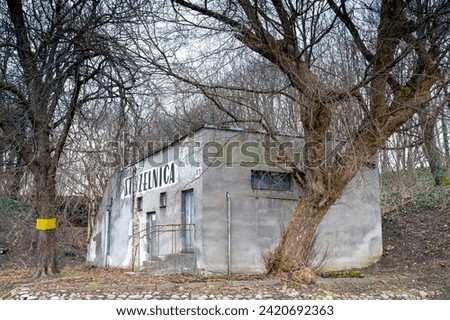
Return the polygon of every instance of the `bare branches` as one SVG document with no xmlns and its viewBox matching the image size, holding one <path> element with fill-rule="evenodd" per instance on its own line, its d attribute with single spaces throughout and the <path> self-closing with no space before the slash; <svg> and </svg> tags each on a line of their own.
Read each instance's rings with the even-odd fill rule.
<svg viewBox="0 0 450 320">
<path fill-rule="evenodd" d="M 446 20 L 442 1 L 426 8 L 420 8 L 420 3 L 408 3 L 398 0 L 367 4 L 347 1 L 311 1 L 306 4 L 274 0 L 263 3 L 244 0 L 227 2 L 227 7 L 233 7 L 233 15 L 212 5 L 200 7 L 189 1 L 175 1 L 188 12 L 192 10 L 232 30 L 240 42 L 279 69 L 288 78 L 294 93 L 292 103 L 297 103 L 305 139 L 321 142 L 332 125 L 344 129 L 347 142 L 342 152 L 346 158 L 361 159 L 351 164 L 358 168 L 362 167 L 389 136 L 406 122 L 418 111 L 423 109 L 432 97 L 433 87 L 438 79 L 438 66 L 448 50 L 442 45 L 447 31 L 437 27 Z M 188 82 L 206 94 L 212 101 L 214 96 L 223 100 L 222 90 L 234 91 L 237 87 L 206 83 L 192 77 Z M 332 63 L 344 65 L 348 62 L 348 78 L 342 81 Z M 253 110 L 252 101 L 236 100 L 229 97 L 231 104 L 243 106 Z M 344 113 L 347 106 L 348 110 L 344 118 L 354 121 L 347 124 L 336 116 Z M 337 53 L 346 52 L 341 59 L 327 58 Z M 232 116 L 229 108 L 222 104 L 218 108 Z M 308 60 L 308 54 L 317 56 L 316 60 Z M 206 25 L 208 20 L 202 20 L 202 26 Z M 367 21 L 363 19 L 368 16 L 373 19 Z M 337 41 L 342 46 L 335 49 Z M 265 91 L 257 88 L 254 93 Z M 330 73 L 329 81 L 326 73 L 328 69 Z M 253 90 L 244 90 L 248 95 Z M 279 92 L 273 94 L 283 94 L 284 90 Z M 434 30 L 428 30 L 433 24 Z M 358 115 L 352 115 L 357 110 Z M 196 25 L 194 18 L 192 25 Z"/>
<path fill-rule="evenodd" d="M 292 45 L 296 46 L 295 28 L 294 21 L 295 23 L 295 18 L 290 14 L 285 9 L 281 0 L 272 0 L 272 3 L 275 8 L 280 20 L 283 31 L 285 41 Z"/>
<path fill-rule="evenodd" d="M 25 14 L 21 1 L 7 1 L 13 28 L 13 35 L 1 45 L 11 50 L 12 58 L 4 60 L 3 78 L 0 83 L 0 93 L 10 93 L 25 110 L 30 124 L 37 126 L 34 131 L 38 135 L 29 137 L 33 149 L 42 148 L 52 151 L 56 164 L 59 158 L 72 121 L 83 103 L 89 100 L 82 98 L 82 94 L 90 92 L 93 88 L 92 84 L 97 83 L 103 91 L 111 90 L 97 80 L 103 76 L 103 80 L 117 78 L 110 83 L 127 88 L 126 82 L 131 81 L 135 66 L 132 61 L 124 63 L 127 50 L 123 41 L 107 33 L 121 27 L 118 22 L 126 24 L 133 23 L 132 11 L 123 6 L 123 10 L 118 4 L 112 4 L 109 8 L 112 12 L 99 7 L 99 3 L 78 1 L 71 4 L 49 3 L 47 8 L 40 8 L 43 3 L 33 5 Z M 64 127 L 59 137 L 52 133 L 56 143 L 53 147 L 41 145 L 49 137 L 49 130 L 56 130 L 63 122 Z M 19 61 L 23 78 L 26 85 L 19 84 L 20 78 L 10 71 L 19 65 L 12 65 L 12 61 Z M 38 16 L 43 12 L 48 12 L 53 9 L 53 13 L 42 17 Z M 127 72 L 132 76 L 125 79 L 119 79 Z M 114 16 L 115 25 L 108 25 Z M 106 67 L 111 69 L 107 72 L 103 71 Z M 44 144 L 53 144 L 50 140 Z M 15 51 L 17 59 L 13 60 Z M 25 20 L 24 14 L 29 15 Z"/>
<path fill-rule="evenodd" d="M 182 0 L 172 0 L 172 2 L 176 3 L 182 6 L 190 9 L 197 12 L 218 20 L 238 30 L 243 30 L 247 29 L 244 26 L 244 25 L 233 19 L 232 19 L 225 15 L 212 10 L 208 9 L 206 5 L 203 7 L 194 4 L 188 1 Z"/>
<path fill-rule="evenodd" d="M 16 121 L 12 121 L 12 120 L 6 117 L 6 115 L 2 115 L 0 118 L 0 128 L 2 129 L 7 140 L 17 147 L 19 151 L 22 158 L 30 165 L 32 170 L 38 169 L 35 166 L 35 154 L 32 148 L 29 144 L 26 136 L 22 134 L 20 129 L 17 125 Z"/>
<path fill-rule="evenodd" d="M 0 128 L 19 153 L 32 173 L 35 181 L 38 217 L 49 218 L 55 214 L 56 180 L 57 171 L 67 140 L 81 110 L 99 99 L 125 100 L 134 83 L 139 68 L 128 45 L 126 36 L 139 20 L 135 13 L 146 11 L 147 1 L 135 1 L 131 4 L 118 1 L 55 1 L 7 1 L 4 10 L 0 27 L 0 69 L 0 107 L 1 113 Z M 53 274 L 56 270 L 53 239 L 46 239 L 49 248 L 43 251 L 41 270 L 37 274 Z"/>
<path fill-rule="evenodd" d="M 30 103 L 27 98 L 22 92 L 19 88 L 14 85 L 6 83 L 2 81 L 0 81 L 0 90 L 5 91 L 10 93 L 16 98 L 17 98 L 20 103 L 28 110 L 30 110 Z"/>
<path fill-rule="evenodd" d="M 328 0 L 327 2 L 335 13 L 338 18 L 343 22 L 353 37 L 357 46 L 362 53 L 366 60 L 371 63 L 374 59 L 373 53 L 369 50 L 364 42 L 361 37 L 355 25 L 351 19 L 346 9 L 345 2 L 346 1 L 342 1 L 340 7 L 338 7 L 334 0 Z"/>
<path fill-rule="evenodd" d="M 16 47 L 18 51 L 20 57 L 20 61 L 24 70 L 26 75 L 26 79 L 31 82 L 32 80 L 37 81 L 38 79 L 38 71 L 35 62 L 34 56 L 31 49 L 30 40 L 27 32 L 27 28 L 25 22 L 22 1 L 20 0 L 17 1 L 9 0 L 7 2 L 9 8 L 11 19 L 13 23 L 14 27 L 14 31 L 16 39 Z"/>
</svg>

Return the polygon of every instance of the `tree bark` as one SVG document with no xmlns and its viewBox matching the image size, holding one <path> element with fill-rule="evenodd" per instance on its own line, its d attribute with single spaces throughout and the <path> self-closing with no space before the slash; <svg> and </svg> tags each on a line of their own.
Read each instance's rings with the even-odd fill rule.
<svg viewBox="0 0 450 320">
<path fill-rule="evenodd" d="M 445 112 L 445 108 L 443 108 L 442 113 L 442 119 L 441 117 L 442 127 L 443 141 L 445 157 L 446 161 L 445 162 L 446 170 L 449 174 L 450 170 L 450 150 L 449 137 L 449 133 L 447 125 L 447 121 Z"/>
<path fill-rule="evenodd" d="M 425 152 L 429 165 L 429 167 L 433 177 L 434 185 L 437 186 L 441 185 L 444 177 L 446 176 L 445 172 L 441 164 L 439 151 L 436 145 L 435 137 L 428 134 L 424 134 L 424 148 Z"/>
<path fill-rule="evenodd" d="M 438 114 L 433 114 L 427 117 L 427 115 L 423 112 L 421 112 L 422 127 L 423 141 L 423 146 L 425 153 L 433 179 L 435 186 L 441 185 L 446 174 L 443 168 L 442 163 L 442 158 L 438 147 L 436 141 L 436 135 L 434 131 L 437 122 L 437 118 Z"/>
<path fill-rule="evenodd" d="M 35 276 L 37 278 L 51 276 L 59 272 L 57 261 L 56 238 L 56 229 L 49 230 L 37 230 L 37 257 L 38 257 Z M 36 215 L 38 219 L 52 219 L 56 218 L 56 182 L 54 174 L 48 169 L 47 170 L 43 169 L 40 173 L 35 173 L 36 193 L 36 200 L 38 204 Z"/>
<path fill-rule="evenodd" d="M 315 281 L 315 276 L 311 264 L 314 258 L 312 248 L 314 244 L 315 234 L 320 223 L 331 205 L 325 205 L 319 208 L 314 201 L 301 198 L 292 218 L 284 234 L 281 242 L 271 254 L 268 261 L 268 273 L 282 277 L 286 276 L 292 280 L 307 283 L 311 283 Z"/>
</svg>

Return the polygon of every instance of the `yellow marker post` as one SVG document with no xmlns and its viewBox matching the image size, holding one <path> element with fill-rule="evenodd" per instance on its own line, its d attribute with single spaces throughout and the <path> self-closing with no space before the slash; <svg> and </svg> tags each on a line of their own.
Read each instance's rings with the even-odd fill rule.
<svg viewBox="0 0 450 320">
<path fill-rule="evenodd" d="M 39 230 L 44 230 L 42 231 L 56 229 L 56 218 L 51 218 L 53 219 L 37 219 L 36 222 L 36 229 Z"/>
</svg>

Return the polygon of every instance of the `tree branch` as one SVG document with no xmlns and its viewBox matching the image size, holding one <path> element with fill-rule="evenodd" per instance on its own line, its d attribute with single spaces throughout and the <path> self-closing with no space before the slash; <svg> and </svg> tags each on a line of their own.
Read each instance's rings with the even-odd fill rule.
<svg viewBox="0 0 450 320">
<path fill-rule="evenodd" d="M 25 23 L 22 0 L 7 0 L 10 16 L 14 26 L 14 32 L 16 39 L 17 45 L 16 47 L 19 53 L 20 61 L 26 75 L 26 78 L 30 85 L 33 81 L 38 81 L 39 77 L 38 68 L 36 64 L 35 56 L 32 51 L 27 31 L 28 29 Z"/>
<path fill-rule="evenodd" d="M 372 52 L 367 48 L 358 31 L 356 27 L 346 11 L 345 5 L 345 1 L 342 1 L 341 8 L 338 7 L 336 3 L 332 0 L 327 0 L 327 1 L 331 8 L 348 29 L 360 51 L 368 62 L 370 63 L 374 60 L 374 56 Z"/>
</svg>

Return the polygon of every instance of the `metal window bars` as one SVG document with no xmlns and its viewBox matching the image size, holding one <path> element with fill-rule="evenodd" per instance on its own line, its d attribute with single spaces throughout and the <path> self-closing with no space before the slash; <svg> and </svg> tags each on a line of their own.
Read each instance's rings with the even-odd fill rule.
<svg viewBox="0 0 450 320">
<path fill-rule="evenodd" d="M 156 225 L 141 231 L 142 233 L 141 238 L 146 237 L 147 241 L 147 251 L 151 259 L 157 258 L 169 254 L 186 253 L 190 253 L 194 252 L 194 234 L 195 224 L 166 224 L 164 225 Z"/>
</svg>

